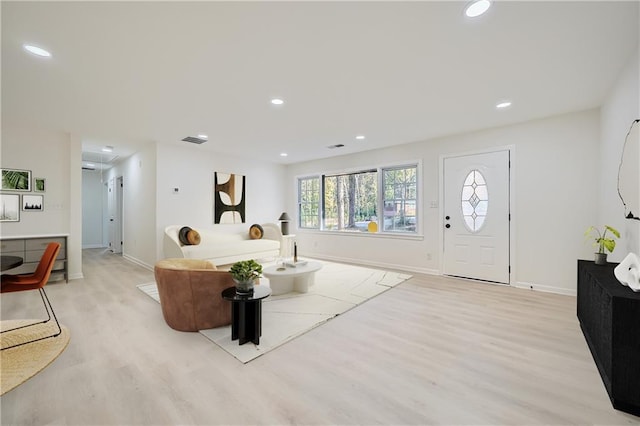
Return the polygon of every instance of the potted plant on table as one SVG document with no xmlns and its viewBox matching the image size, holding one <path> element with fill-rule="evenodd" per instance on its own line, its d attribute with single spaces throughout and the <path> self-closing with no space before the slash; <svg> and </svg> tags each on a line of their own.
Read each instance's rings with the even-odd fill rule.
<svg viewBox="0 0 640 426">
<path fill-rule="evenodd" d="M 595 254 L 595 264 L 602 265 L 607 264 L 607 250 L 610 254 L 615 249 L 616 241 L 612 238 L 607 238 L 607 231 L 617 238 L 620 238 L 620 234 L 618 230 L 606 224 L 602 232 L 594 226 L 590 226 L 585 232 L 585 236 L 595 239 L 594 246 L 598 246 L 598 250 Z"/>
<path fill-rule="evenodd" d="M 252 292 L 255 280 L 261 277 L 262 270 L 262 266 L 254 260 L 250 260 L 235 262 L 231 267 L 229 271 L 232 275 L 233 279 L 236 283 L 236 292 L 239 294 L 247 294 Z"/>
</svg>

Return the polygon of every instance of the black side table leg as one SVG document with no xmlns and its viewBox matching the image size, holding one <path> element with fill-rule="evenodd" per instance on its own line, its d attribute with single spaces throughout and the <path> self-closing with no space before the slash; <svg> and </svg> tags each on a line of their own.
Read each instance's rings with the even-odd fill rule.
<svg viewBox="0 0 640 426">
<path fill-rule="evenodd" d="M 240 319 L 239 313 L 240 315 L 239 310 L 238 308 L 240 304 L 235 302 L 232 302 L 232 340 L 236 340 L 238 339 L 239 331 L 239 317 Z"/>
<path fill-rule="evenodd" d="M 239 342 L 240 346 L 250 340 L 249 330 L 248 329 L 248 325 L 251 323 L 247 321 L 247 316 L 250 311 L 251 310 L 247 311 L 247 303 L 242 302 L 238 304 L 239 306 L 239 322 L 238 320 L 239 327 L 238 334 Z"/>
<path fill-rule="evenodd" d="M 262 329 L 261 324 L 262 326 L 261 316 L 262 318 L 261 311 L 261 300 L 260 300 L 254 305 L 256 305 L 255 309 L 254 326 L 254 336 L 253 343 L 258 344 L 262 333 Z"/>
<path fill-rule="evenodd" d="M 256 310 L 257 302 L 253 302 L 249 303 L 246 303 L 245 320 L 245 331 L 244 340 L 240 340 L 240 344 L 242 344 L 250 341 L 255 343 L 255 334 L 256 336 L 255 322 Z"/>
</svg>

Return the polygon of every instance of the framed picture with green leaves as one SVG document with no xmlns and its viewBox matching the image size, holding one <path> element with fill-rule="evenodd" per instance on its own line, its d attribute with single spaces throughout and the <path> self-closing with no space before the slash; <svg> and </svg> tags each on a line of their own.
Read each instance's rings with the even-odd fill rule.
<svg viewBox="0 0 640 426">
<path fill-rule="evenodd" d="M 34 177 L 33 182 L 33 188 L 34 192 L 45 192 L 46 187 L 46 183 L 45 178 Z"/>
<path fill-rule="evenodd" d="M 31 171 L 26 170 L 12 169 L 1 169 L 2 185 L 2 191 L 20 191 L 27 192 L 31 191 Z"/>
</svg>

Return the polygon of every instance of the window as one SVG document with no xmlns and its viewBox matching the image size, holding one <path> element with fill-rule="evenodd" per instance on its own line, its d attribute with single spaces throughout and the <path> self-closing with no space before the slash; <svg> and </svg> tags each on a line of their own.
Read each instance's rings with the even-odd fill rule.
<svg viewBox="0 0 640 426">
<path fill-rule="evenodd" d="M 298 224 L 301 229 L 318 229 L 331 231 L 362 232 L 416 233 L 417 229 L 417 164 L 356 171 L 349 173 L 303 177 L 298 179 Z"/>
<path fill-rule="evenodd" d="M 471 233 L 475 233 L 480 231 L 485 221 L 488 209 L 488 205 L 489 199 L 488 190 L 485 178 L 479 170 L 472 170 L 467 176 L 463 184 L 461 195 L 461 209 L 465 225 Z"/>
<path fill-rule="evenodd" d="M 323 229 L 332 230 L 367 231 L 370 222 L 376 220 L 377 196 L 377 170 L 370 170 L 361 172 L 323 177 L 324 185 L 324 206 Z"/>
<path fill-rule="evenodd" d="M 298 206 L 299 228 L 319 229 L 320 188 L 320 177 L 306 177 L 298 180 Z"/>
<path fill-rule="evenodd" d="M 383 187 L 384 217 L 383 227 L 384 231 L 405 232 L 416 232 L 416 183 L 416 167 L 404 168 L 387 169 L 383 170 Z"/>
</svg>

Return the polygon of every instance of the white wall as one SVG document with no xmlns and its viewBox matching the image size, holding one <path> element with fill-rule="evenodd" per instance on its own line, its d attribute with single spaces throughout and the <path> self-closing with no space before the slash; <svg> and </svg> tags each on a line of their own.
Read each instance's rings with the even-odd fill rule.
<svg viewBox="0 0 640 426">
<path fill-rule="evenodd" d="M 69 187 L 69 166 L 70 160 L 69 135 L 65 133 L 48 132 L 31 129 L 10 127 L 3 124 L 2 131 L 2 155 L 0 163 L 3 168 L 10 168 L 31 170 L 33 177 L 41 177 L 46 179 L 46 192 L 42 193 L 44 197 L 44 212 L 20 212 L 20 222 L 3 222 L 0 227 L 3 236 L 61 233 L 69 233 L 69 210 L 70 206 Z M 32 192 L 19 194 L 35 194 Z"/>
<path fill-rule="evenodd" d="M 123 176 L 123 256 L 128 259 L 148 268 L 152 268 L 156 261 L 156 245 L 155 226 L 157 213 L 156 208 L 156 147 L 155 143 L 149 143 L 140 151 L 123 160 L 108 171 L 106 180 Z"/>
<path fill-rule="evenodd" d="M 640 254 L 640 221 L 624 219 L 624 207 L 618 196 L 617 189 L 617 175 L 625 137 L 634 119 L 640 118 L 640 52 L 636 50 L 614 84 L 601 110 L 602 136 L 602 142 L 599 154 L 599 201 L 598 224 L 609 224 L 623 233 L 623 237 L 610 257 L 611 261 L 620 261 L 630 252 Z M 640 182 L 637 189 L 640 193 Z"/>
<path fill-rule="evenodd" d="M 252 223 L 278 223 L 277 219 L 283 211 L 285 192 L 290 191 L 290 186 L 284 186 L 284 166 L 265 162 L 208 151 L 199 146 L 158 144 L 157 162 L 157 226 L 156 230 L 157 244 L 157 259 L 163 258 L 162 243 L 165 226 L 176 224 L 207 229 L 215 228 L 220 232 L 234 232 L 247 229 Z M 213 224 L 213 194 L 214 172 L 241 174 L 246 176 L 246 223 L 241 225 Z M 175 187 L 179 188 L 179 193 L 172 192 Z"/>
<path fill-rule="evenodd" d="M 300 254 L 430 273 L 440 271 L 440 230 L 441 222 L 439 209 L 429 208 L 430 202 L 439 200 L 439 156 L 510 145 L 515 146 L 515 156 L 513 160 L 515 193 L 514 230 L 517 243 L 515 258 L 511 262 L 515 270 L 513 284 L 575 295 L 576 286 L 575 279 L 576 258 L 591 258 L 591 247 L 584 243 L 583 231 L 596 219 L 596 157 L 599 140 L 599 111 L 591 110 L 505 127 L 388 148 L 334 158 L 292 165 L 287 168 L 287 180 L 294 189 L 296 176 L 313 173 L 375 166 L 418 159 L 422 161 L 422 190 L 420 194 L 421 221 L 419 225 L 423 238 L 415 239 L 388 238 L 381 235 L 338 235 L 296 230 Z M 287 204 L 289 213 L 296 212 L 295 190 L 289 190 Z"/>
<path fill-rule="evenodd" d="M 70 249 L 67 255 L 69 267 L 69 279 L 78 279 L 83 278 L 82 267 L 82 175 L 82 143 L 81 138 L 74 134 L 69 134 L 69 159 L 67 164 L 69 176 L 68 182 L 69 206 L 69 229 L 68 246 Z"/>
<path fill-rule="evenodd" d="M 32 177 L 41 177 L 46 179 L 46 190 L 44 194 L 44 212 L 20 212 L 20 222 L 3 222 L 0 226 L 0 236 L 15 236 L 45 234 L 69 234 L 68 245 L 68 265 L 70 278 L 82 278 L 81 251 L 81 229 L 74 228 L 72 212 L 81 201 L 79 176 L 80 166 L 80 149 L 77 139 L 66 133 L 41 130 L 33 127 L 14 126 L 2 123 L 2 154 L 0 161 L 0 167 L 32 170 Z M 77 166 L 78 176 L 72 173 Z"/>
<path fill-rule="evenodd" d="M 103 225 L 104 221 L 103 214 L 103 203 L 104 193 L 101 172 L 98 170 L 82 170 L 82 248 L 95 248 L 104 247 L 103 240 Z"/>
</svg>

